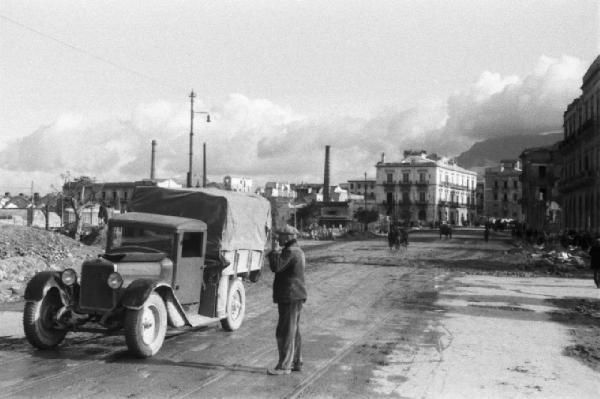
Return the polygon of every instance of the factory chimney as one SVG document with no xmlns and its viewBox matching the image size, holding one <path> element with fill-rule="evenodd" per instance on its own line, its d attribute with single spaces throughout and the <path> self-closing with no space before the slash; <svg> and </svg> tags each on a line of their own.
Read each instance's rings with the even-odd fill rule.
<svg viewBox="0 0 600 399">
<path fill-rule="evenodd" d="M 155 157 L 156 147 L 157 143 L 156 140 L 152 140 L 151 145 L 152 145 L 151 156 L 151 163 L 150 178 L 151 180 L 155 179 Z"/>
<path fill-rule="evenodd" d="M 329 191 L 330 183 L 330 146 L 326 144 L 325 151 L 325 159 L 324 174 L 323 197 L 323 202 L 329 202 L 330 200 L 330 195 Z"/>
</svg>

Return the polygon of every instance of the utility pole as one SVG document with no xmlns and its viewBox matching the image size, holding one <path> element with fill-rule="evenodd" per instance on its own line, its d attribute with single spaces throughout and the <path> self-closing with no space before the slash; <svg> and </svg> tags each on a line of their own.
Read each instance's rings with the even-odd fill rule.
<svg viewBox="0 0 600 399">
<path fill-rule="evenodd" d="M 367 172 L 364 173 L 365 178 L 364 183 L 364 200 L 365 212 L 367 209 Z"/>
<path fill-rule="evenodd" d="M 204 141 L 203 146 L 203 180 L 202 187 L 205 188 L 206 188 L 207 184 L 207 168 L 206 149 L 206 144 Z"/>
<path fill-rule="evenodd" d="M 194 111 L 194 102 L 195 94 L 192 90 L 189 96 L 191 101 L 190 116 L 190 124 L 189 147 L 189 165 L 187 177 L 187 187 L 190 188 L 192 187 L 192 169 L 193 147 L 193 133 Z"/>
<path fill-rule="evenodd" d="M 193 131 L 194 115 L 195 113 L 206 114 L 207 116 L 206 122 L 209 123 L 210 121 L 210 115 L 207 111 L 202 111 L 194 112 L 194 99 L 196 96 L 192 89 L 189 97 L 191 101 L 190 116 L 190 125 L 189 148 L 189 167 L 187 175 L 187 187 L 190 188 L 192 187 L 192 169 L 193 147 Z M 204 186 L 206 184 L 204 181 Z"/>
</svg>

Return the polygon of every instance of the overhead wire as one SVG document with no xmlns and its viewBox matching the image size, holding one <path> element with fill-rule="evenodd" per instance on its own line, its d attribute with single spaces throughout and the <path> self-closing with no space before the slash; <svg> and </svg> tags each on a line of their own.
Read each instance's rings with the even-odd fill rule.
<svg viewBox="0 0 600 399">
<path fill-rule="evenodd" d="M 169 84 L 162 81 L 142 72 L 133 69 L 114 62 L 106 58 L 97 55 L 89 51 L 62 40 L 31 27 L 0 13 L 0 18 L 29 31 L 60 44 L 72 50 L 76 51 L 96 60 L 128 73 L 150 81 L 161 86 L 179 91 L 187 89 Z"/>
</svg>

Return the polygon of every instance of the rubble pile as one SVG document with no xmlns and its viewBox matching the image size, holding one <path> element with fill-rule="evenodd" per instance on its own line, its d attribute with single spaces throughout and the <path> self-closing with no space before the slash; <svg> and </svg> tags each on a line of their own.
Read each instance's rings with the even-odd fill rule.
<svg viewBox="0 0 600 399">
<path fill-rule="evenodd" d="M 559 245 L 555 246 L 534 245 L 530 245 L 519 243 L 516 248 L 526 253 L 527 259 L 527 263 L 528 269 L 545 270 L 550 273 L 561 275 L 580 274 L 589 270 L 589 255 L 579 247 L 571 246 L 565 248 Z"/>
<path fill-rule="evenodd" d="M 61 234 L 36 228 L 12 225 L 0 225 L 0 302 L 15 301 L 22 297 L 25 284 L 35 273 L 45 270 L 62 270 L 68 267 L 79 268 L 82 261 L 88 257 L 95 257 L 102 250 L 96 246 L 86 246 L 72 239 Z"/>
</svg>

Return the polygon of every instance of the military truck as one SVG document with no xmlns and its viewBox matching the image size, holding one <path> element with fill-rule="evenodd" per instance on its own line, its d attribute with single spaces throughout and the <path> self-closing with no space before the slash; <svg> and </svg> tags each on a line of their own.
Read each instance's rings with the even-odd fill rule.
<svg viewBox="0 0 600 399">
<path fill-rule="evenodd" d="M 31 279 L 26 287 L 23 323 L 26 338 L 35 348 L 46 349 L 59 345 L 70 331 L 123 333 L 129 350 L 138 357 L 151 357 L 161 349 L 168 327 L 177 328 L 196 327 L 220 321 L 225 330 L 234 331 L 242 325 L 246 308 L 244 281 L 256 282 L 260 276 L 265 250 L 269 244 L 271 225 L 270 205 L 265 198 L 213 189 L 166 189 L 155 187 L 142 187 L 136 189 L 130 204 L 133 211 L 108 219 L 106 251 L 95 259 L 84 261 L 79 272 L 73 269 L 40 272 Z"/>
</svg>

